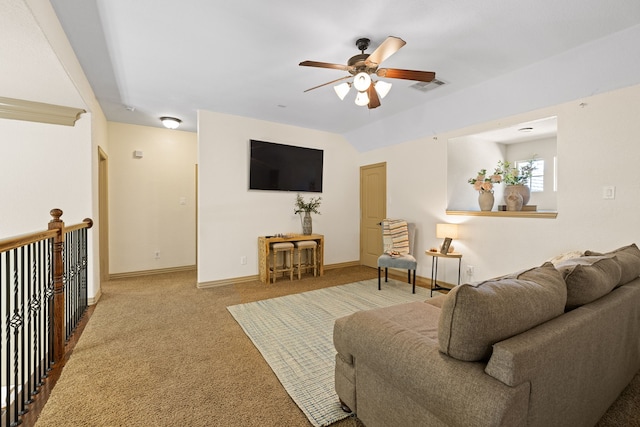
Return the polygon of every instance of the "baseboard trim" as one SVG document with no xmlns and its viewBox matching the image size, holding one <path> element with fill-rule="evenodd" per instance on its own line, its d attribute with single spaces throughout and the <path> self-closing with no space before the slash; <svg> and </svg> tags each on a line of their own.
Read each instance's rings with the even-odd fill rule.
<svg viewBox="0 0 640 427">
<path fill-rule="evenodd" d="M 180 272 L 191 271 L 196 271 L 197 267 L 194 265 L 187 266 L 173 267 L 168 268 L 149 270 L 138 271 L 122 273 L 110 274 L 109 276 L 109 280 L 138 277 L 154 275 Z"/>
<path fill-rule="evenodd" d="M 333 264 L 323 266 L 325 270 L 329 270 L 341 268 L 354 267 L 359 266 L 361 265 L 359 261 L 350 261 L 352 262 L 348 262 Z"/>
<path fill-rule="evenodd" d="M 88 300 L 87 301 L 89 306 L 97 304 L 102 294 L 101 289 L 98 289 L 98 290 L 95 296 L 93 297 L 88 298 Z"/>
<path fill-rule="evenodd" d="M 201 282 L 197 284 L 197 288 L 202 289 L 211 288 L 230 285 L 256 281 L 259 280 L 259 275 L 251 275 L 253 276 L 248 276 L 232 278 L 205 282 Z"/>
<path fill-rule="evenodd" d="M 255 281 L 259 280 L 259 275 L 251 275 L 253 276 L 248 276 L 203 282 L 197 284 L 197 288 L 202 289 L 238 284 Z M 358 266 L 360 265 L 360 261 L 350 261 L 352 262 L 347 262 L 328 265 L 324 265 L 324 270 L 330 270 L 334 269 Z"/>
<path fill-rule="evenodd" d="M 198 269 L 194 264 L 189 266 L 185 266 L 160 269 L 139 271 L 113 274 L 109 275 L 109 280 L 139 277 L 179 272 L 195 271 Z M 259 275 L 252 275 L 197 283 L 197 288 L 200 289 L 212 288 L 236 284 L 240 284 L 259 280 Z M 356 267 L 361 265 L 359 261 L 352 261 L 347 262 L 325 265 L 323 269 L 330 270 L 352 267 Z M 397 280 L 406 280 L 407 276 L 406 271 L 403 270 L 389 269 L 389 276 Z M 430 288 L 431 279 L 419 276 L 416 276 L 416 284 L 421 287 Z M 101 296 L 101 291 L 94 297 L 88 300 L 89 305 L 96 304 Z M 452 288 L 456 286 L 439 280 L 439 284 Z"/>
</svg>

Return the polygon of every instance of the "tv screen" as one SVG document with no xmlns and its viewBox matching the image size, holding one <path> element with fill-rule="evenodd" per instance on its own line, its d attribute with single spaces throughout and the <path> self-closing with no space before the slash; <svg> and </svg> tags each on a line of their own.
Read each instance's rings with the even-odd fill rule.
<svg viewBox="0 0 640 427">
<path fill-rule="evenodd" d="M 312 192 L 322 192 L 323 164 L 323 150 L 274 143 L 256 140 L 250 140 L 250 170 L 249 189 L 258 190 L 266 190 Z"/>
</svg>

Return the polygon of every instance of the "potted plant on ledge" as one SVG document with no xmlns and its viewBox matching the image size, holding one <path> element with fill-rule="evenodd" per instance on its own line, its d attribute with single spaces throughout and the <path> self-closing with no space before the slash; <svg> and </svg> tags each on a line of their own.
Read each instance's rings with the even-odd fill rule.
<svg viewBox="0 0 640 427">
<path fill-rule="evenodd" d="M 528 185 L 532 176 L 533 172 L 536 168 L 534 163 L 535 159 L 535 155 L 524 165 L 519 168 L 510 162 L 499 160 L 495 173 L 501 176 L 502 180 L 506 185 L 504 194 L 505 202 L 507 206 L 507 210 L 521 210 L 523 206 L 527 205 L 530 199 L 530 189 Z"/>
<path fill-rule="evenodd" d="M 301 195 L 297 194 L 295 205 L 294 214 L 300 214 L 305 213 L 301 218 L 302 226 L 304 235 L 308 235 L 312 234 L 312 222 L 311 213 L 320 214 L 318 210 L 321 203 L 322 198 L 320 197 L 314 198 L 312 197 L 309 202 L 305 202 Z"/>
</svg>

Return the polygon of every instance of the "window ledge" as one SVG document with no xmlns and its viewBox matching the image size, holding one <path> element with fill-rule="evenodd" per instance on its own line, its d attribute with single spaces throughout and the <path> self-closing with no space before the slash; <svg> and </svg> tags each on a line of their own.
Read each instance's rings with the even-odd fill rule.
<svg viewBox="0 0 640 427">
<path fill-rule="evenodd" d="M 447 215 L 476 216 L 508 217 L 519 218 L 547 218 L 556 219 L 558 212 L 556 211 L 470 211 L 449 210 L 445 211 Z"/>
</svg>

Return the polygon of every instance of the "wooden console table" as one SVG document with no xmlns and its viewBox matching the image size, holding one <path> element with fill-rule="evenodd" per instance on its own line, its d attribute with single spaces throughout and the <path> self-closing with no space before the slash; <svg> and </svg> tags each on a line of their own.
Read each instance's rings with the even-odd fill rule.
<svg viewBox="0 0 640 427">
<path fill-rule="evenodd" d="M 265 236 L 258 237 L 259 272 L 260 280 L 264 283 L 268 283 L 269 273 L 269 264 L 270 244 L 272 243 L 285 242 L 292 242 L 313 240 L 317 242 L 317 258 L 319 275 L 322 276 L 324 272 L 323 264 L 324 240 L 324 235 L 312 234 L 310 235 L 290 235 L 285 237 Z"/>
</svg>

